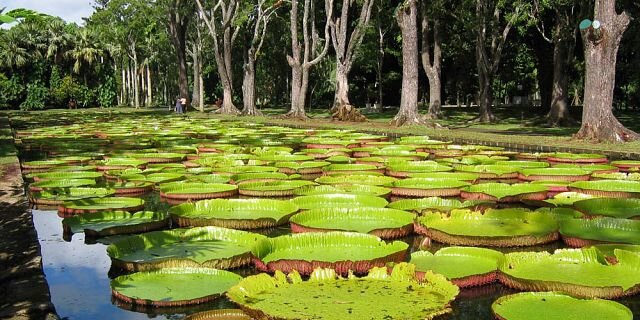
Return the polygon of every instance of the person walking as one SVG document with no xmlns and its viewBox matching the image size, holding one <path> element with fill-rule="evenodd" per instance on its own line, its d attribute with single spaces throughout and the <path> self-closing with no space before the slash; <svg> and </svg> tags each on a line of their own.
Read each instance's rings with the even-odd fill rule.
<svg viewBox="0 0 640 320">
<path fill-rule="evenodd" d="M 176 114 L 182 114 L 183 112 L 183 108 L 182 99 L 178 97 L 176 101 L 175 110 Z"/>
</svg>

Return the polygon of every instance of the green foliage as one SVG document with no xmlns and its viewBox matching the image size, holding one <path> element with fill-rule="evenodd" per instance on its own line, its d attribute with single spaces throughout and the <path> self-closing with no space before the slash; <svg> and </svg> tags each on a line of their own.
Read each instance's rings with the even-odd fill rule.
<svg viewBox="0 0 640 320">
<path fill-rule="evenodd" d="M 98 86 L 97 91 L 97 101 L 99 106 L 103 108 L 107 108 L 115 106 L 116 101 L 116 85 L 115 80 L 113 76 L 107 76 L 105 80 Z"/>
<path fill-rule="evenodd" d="M 20 110 L 35 110 L 44 109 L 47 101 L 49 97 L 49 91 L 47 87 L 43 83 L 41 80 L 34 80 L 36 81 L 27 84 L 27 95 L 25 101 L 20 104 Z"/>
<path fill-rule="evenodd" d="M 16 103 L 16 101 L 20 100 L 24 94 L 24 87 L 20 84 L 19 79 L 15 76 L 8 78 L 4 74 L 0 73 L 0 108 L 9 108 Z"/>
</svg>

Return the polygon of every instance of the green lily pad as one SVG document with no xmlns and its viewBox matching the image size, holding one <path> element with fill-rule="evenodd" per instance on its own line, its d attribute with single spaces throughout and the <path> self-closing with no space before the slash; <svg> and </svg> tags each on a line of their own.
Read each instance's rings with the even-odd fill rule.
<svg viewBox="0 0 640 320">
<path fill-rule="evenodd" d="M 352 194 L 369 195 L 383 197 L 391 193 L 391 189 L 377 186 L 367 185 L 350 184 L 346 185 L 318 185 L 320 186 L 313 185 L 302 187 L 294 191 L 294 194 L 299 196 L 310 195 L 335 194 L 345 193 Z"/>
<path fill-rule="evenodd" d="M 128 237 L 109 245 L 107 252 L 114 264 L 127 270 L 150 270 L 168 267 L 210 267 L 222 269 L 229 269 L 249 264 L 251 260 L 251 251 L 258 240 L 263 239 L 264 236 L 248 232 L 216 227 L 199 227 L 188 229 L 176 229 L 168 231 L 156 231 Z"/>
<path fill-rule="evenodd" d="M 251 320 L 252 318 L 245 313 L 239 309 L 219 309 L 213 310 L 200 312 L 189 315 L 183 319 L 185 320 Z"/>
<path fill-rule="evenodd" d="M 178 226 L 217 226 L 238 229 L 252 229 L 268 227 L 272 227 L 286 223 L 291 215 L 298 211 L 298 207 L 289 201 L 274 200 L 268 199 L 215 199 L 213 200 L 205 200 L 194 203 L 186 203 L 170 208 L 169 212 Z"/>
<path fill-rule="evenodd" d="M 498 266 L 504 256 L 501 252 L 485 248 L 467 247 L 449 247 L 438 250 L 435 254 L 426 251 L 419 251 L 412 253 L 410 263 L 415 264 L 417 271 L 421 272 L 432 271 L 436 273 L 444 275 L 447 279 L 454 281 L 455 284 L 465 287 L 486 284 L 497 280 L 497 276 Z"/>
<path fill-rule="evenodd" d="M 592 195 L 576 192 L 562 192 L 549 199 L 543 201 L 553 205 L 558 207 L 563 206 L 571 206 L 578 202 L 583 201 L 586 199 L 591 199 L 595 197 Z"/>
<path fill-rule="evenodd" d="M 344 194 L 322 194 L 324 195 L 300 196 L 290 200 L 299 207 L 306 210 L 311 209 L 325 208 L 346 207 L 377 207 L 381 208 L 387 206 L 388 202 L 384 198 L 366 195 Z"/>
<path fill-rule="evenodd" d="M 414 199 L 406 199 L 395 201 L 389 204 L 387 207 L 401 210 L 416 211 L 420 212 L 426 210 L 433 210 L 445 212 L 448 212 L 454 209 L 458 209 L 471 208 L 479 205 L 488 204 L 492 202 L 475 200 L 469 201 L 465 201 L 463 202 L 456 199 L 452 199 L 435 197 L 428 197 L 430 198 Z"/>
<path fill-rule="evenodd" d="M 102 211 L 120 210 L 129 211 L 136 211 L 142 209 L 144 205 L 144 200 L 136 198 L 120 197 L 107 197 L 103 198 L 94 198 L 66 201 L 60 206 L 59 211 L 66 214 L 83 213 Z"/>
<path fill-rule="evenodd" d="M 42 180 L 67 180 L 74 179 L 72 180 L 81 179 L 97 179 L 103 177 L 102 173 L 98 172 L 90 171 L 70 171 L 62 172 L 54 171 L 52 172 L 46 172 L 29 174 L 28 177 L 37 179 Z"/>
<path fill-rule="evenodd" d="M 290 273 L 288 277 L 278 270 L 274 277 L 264 274 L 247 277 L 228 291 L 227 295 L 233 302 L 238 304 L 254 318 L 261 319 L 380 319 L 431 319 L 451 311 L 449 304 L 457 296 L 459 289 L 440 275 L 429 273 L 425 275 L 426 282 L 420 282 L 416 279 L 414 266 L 405 263 L 395 266 L 390 276 L 385 268 L 373 268 L 365 278 L 350 277 L 341 279 L 336 271 L 329 269 L 316 269 L 307 281 L 303 281 L 297 272 Z"/>
<path fill-rule="evenodd" d="M 443 214 L 435 212 L 428 212 L 416 219 L 416 231 L 437 241 L 456 245 L 493 246 L 503 247 L 508 246 L 527 246 L 551 242 L 558 239 L 558 227 L 555 215 L 539 212 L 532 212 L 525 209 L 490 209 L 484 213 L 467 210 L 454 210 L 449 214 Z"/>
<path fill-rule="evenodd" d="M 242 277 L 232 272 L 221 270 L 202 268 L 167 268 L 158 271 L 142 272 L 120 276 L 111 281 L 111 287 L 113 296 L 128 303 L 140 305 L 150 305 L 159 307 L 189 305 L 210 301 L 222 295 L 233 286 L 240 282 Z"/>
<path fill-rule="evenodd" d="M 221 197 L 228 197 L 237 194 L 238 186 L 229 184 L 201 183 L 193 182 L 174 182 L 160 185 L 160 195 L 163 197 L 175 199 L 205 199 Z"/>
<path fill-rule="evenodd" d="M 586 243 L 593 241 L 597 242 L 629 244 L 640 244 L 640 220 L 617 219 L 615 218 L 604 217 L 596 219 L 567 219 L 560 222 L 560 232 L 567 243 L 573 246 L 583 246 L 581 245 L 572 245 L 572 241 L 567 241 L 567 238 L 573 238 L 581 240 L 587 240 Z M 584 241 L 577 241 L 578 244 L 582 244 Z"/>
<path fill-rule="evenodd" d="M 96 181 L 93 179 L 62 179 L 58 180 L 44 180 L 36 182 L 30 184 L 30 190 L 48 189 L 57 188 L 57 189 L 64 188 L 83 187 L 92 186 L 96 185 Z"/>
<path fill-rule="evenodd" d="M 640 199 L 628 198 L 596 198 L 594 199 L 588 199 L 575 202 L 574 205 L 576 209 L 590 216 L 603 216 L 628 219 L 640 216 Z"/>
<path fill-rule="evenodd" d="M 387 243 L 375 236 L 367 234 L 343 232 L 326 232 L 324 233 L 303 233 L 263 239 L 256 244 L 253 252 L 258 261 L 254 261 L 258 270 L 272 272 L 279 270 L 285 272 L 296 270 L 301 273 L 309 274 L 317 267 L 323 266 L 336 268 L 336 272 L 346 274 L 350 271 L 358 273 L 365 273 L 371 268 L 377 266 L 383 266 L 388 262 L 400 262 L 404 260 L 408 247 L 407 243 L 399 241 Z"/>
<path fill-rule="evenodd" d="M 497 318 L 507 320 L 581 320 L 586 319 L 619 320 L 629 320 L 633 319 L 633 315 L 630 309 L 617 302 L 598 299 L 581 299 L 572 297 L 561 293 L 551 292 L 526 292 L 504 296 L 495 301 L 492 305 L 492 310 Z"/>
<path fill-rule="evenodd" d="M 463 193 L 462 196 L 466 199 L 477 199 L 473 194 L 481 195 L 482 194 L 488 195 L 497 199 L 498 200 L 509 197 L 519 196 L 529 194 L 539 194 L 543 193 L 542 198 L 546 198 L 547 187 L 543 185 L 531 184 L 511 184 L 513 185 L 502 183 L 483 183 L 485 184 L 470 185 L 462 190 L 468 194 Z"/>
<path fill-rule="evenodd" d="M 573 183 L 569 186 L 569 190 L 588 193 L 598 195 L 617 197 L 640 197 L 640 181 L 610 180 L 599 180 L 597 181 L 581 181 Z"/>
<path fill-rule="evenodd" d="M 343 184 L 359 184 L 366 185 L 383 186 L 387 186 L 397 180 L 396 178 L 383 176 L 367 175 L 345 175 L 329 176 L 325 176 L 315 179 L 315 182 L 322 184 L 338 185 Z"/>
<path fill-rule="evenodd" d="M 539 291 L 562 291 L 576 297 L 591 298 L 605 298 L 610 299 L 635 294 L 640 291 L 640 253 L 616 249 L 615 252 L 616 264 L 609 264 L 597 248 L 589 248 L 585 249 L 557 249 L 553 255 L 547 252 L 521 252 L 506 254 L 504 262 L 500 265 L 501 277 L 501 283 L 520 290 Z"/>
<path fill-rule="evenodd" d="M 166 214 L 152 212 L 148 211 L 133 213 L 122 211 L 110 211 L 108 212 L 89 213 L 68 218 L 63 219 L 62 223 L 65 231 L 72 233 L 77 233 L 86 232 L 88 236 L 102 236 L 131 233 L 144 232 L 159 229 L 168 225 L 168 218 Z"/>
<path fill-rule="evenodd" d="M 326 231 L 350 231 L 364 233 L 370 233 L 386 239 L 391 238 L 397 238 L 408 235 L 413 230 L 413 224 L 414 214 L 401 210 L 386 208 L 377 208 L 355 207 L 353 208 L 329 208 L 309 210 L 298 214 L 291 218 L 290 221 L 294 232 L 317 231 L 321 230 Z"/>
<path fill-rule="evenodd" d="M 48 202 L 48 204 L 57 204 L 66 201 L 94 198 L 100 198 L 110 196 L 115 193 L 115 189 L 99 188 L 87 188 L 80 187 L 76 188 L 53 188 L 30 194 L 30 200 L 36 203 L 41 203 Z"/>
<path fill-rule="evenodd" d="M 457 172 L 419 172 L 417 173 L 409 173 L 407 177 L 414 178 L 418 178 L 436 180 L 442 180 L 446 179 L 463 181 L 467 182 L 471 182 L 479 179 L 480 175 L 475 173 Z"/>
</svg>

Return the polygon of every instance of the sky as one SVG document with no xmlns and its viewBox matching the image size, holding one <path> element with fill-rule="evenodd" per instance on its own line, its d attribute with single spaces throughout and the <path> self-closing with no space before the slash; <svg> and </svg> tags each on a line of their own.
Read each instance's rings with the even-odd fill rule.
<svg viewBox="0 0 640 320">
<path fill-rule="evenodd" d="M 93 0 L 0 0 L 0 8 L 6 7 L 5 12 L 17 8 L 23 8 L 30 9 L 47 14 L 60 17 L 68 22 L 75 22 L 79 24 L 83 24 L 82 17 L 89 17 L 95 9 L 92 8 Z"/>
</svg>

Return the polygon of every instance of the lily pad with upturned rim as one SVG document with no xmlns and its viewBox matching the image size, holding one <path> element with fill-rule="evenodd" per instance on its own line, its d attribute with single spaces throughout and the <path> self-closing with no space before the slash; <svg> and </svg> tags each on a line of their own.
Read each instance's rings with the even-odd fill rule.
<svg viewBox="0 0 640 320">
<path fill-rule="evenodd" d="M 258 240 L 264 239 L 264 236 L 249 232 L 217 227 L 197 227 L 189 229 L 175 229 L 167 231 L 156 231 L 124 238 L 112 244 L 107 248 L 107 252 L 112 260 L 113 265 L 129 271 L 135 271 L 152 270 L 171 267 L 203 267 L 223 269 L 230 269 L 248 265 L 251 261 L 251 251 Z"/>
<path fill-rule="evenodd" d="M 492 304 L 492 310 L 497 319 L 504 320 L 577 320 L 590 319 L 613 320 L 633 320 L 633 315 L 630 309 L 617 302 L 598 299 L 585 299 L 575 298 L 565 294 L 557 292 L 524 292 L 501 297 Z"/>
<path fill-rule="evenodd" d="M 187 182 L 178 182 L 174 183 L 171 183 L 160 185 L 160 196 L 167 199 L 188 200 L 195 200 L 230 197 L 236 195 L 237 193 L 238 186 L 229 184 L 201 183 Z"/>
<path fill-rule="evenodd" d="M 303 281 L 299 273 L 293 272 L 286 276 L 279 271 L 272 277 L 266 274 L 261 274 L 243 279 L 240 283 L 229 290 L 227 296 L 254 319 L 335 319 L 350 320 L 373 319 L 431 319 L 450 312 L 450 304 L 460 290 L 441 275 L 426 273 L 424 282 L 419 282 L 416 278 L 414 265 L 403 263 L 396 266 L 389 276 L 387 268 L 373 268 L 365 278 L 358 278 L 351 275 L 346 279 L 338 276 L 338 272 L 331 269 L 316 269 L 307 281 Z"/>
<path fill-rule="evenodd" d="M 168 216 L 165 214 L 147 211 L 143 212 L 132 213 L 124 211 L 110 211 L 106 212 L 89 213 L 66 218 L 62 222 L 65 233 L 79 233 L 84 232 L 87 237 L 99 237 L 120 234 L 136 233 L 152 231 L 166 227 L 169 223 Z"/>
<path fill-rule="evenodd" d="M 112 280 L 110 286 L 114 297 L 127 303 L 138 305 L 150 305 L 156 307 L 180 306 L 204 303 L 218 298 L 243 278 L 238 275 L 228 271 L 204 268 L 167 268 L 161 270 L 137 273 L 120 276 Z"/>
<path fill-rule="evenodd" d="M 370 175 L 360 175 L 356 174 L 354 175 L 345 175 L 325 176 L 315 179 L 315 182 L 322 184 L 327 184 L 331 185 L 340 184 L 358 184 L 378 186 L 387 186 L 391 184 L 398 179 L 384 176 Z"/>
<path fill-rule="evenodd" d="M 397 196 L 418 197 L 433 197 L 437 196 L 442 197 L 451 197 L 460 195 L 461 189 L 470 185 L 468 182 L 444 179 L 445 180 L 435 180 L 420 178 L 410 178 L 396 181 L 392 184 L 392 194 Z"/>
<path fill-rule="evenodd" d="M 273 227 L 287 223 L 289 217 L 298 211 L 298 207 L 289 201 L 266 199 L 216 199 L 210 200 L 199 201 L 195 203 L 187 203 L 172 207 L 169 211 L 174 222 L 180 227 L 195 226 L 216 226 L 237 229 L 255 229 L 260 228 Z"/>
<path fill-rule="evenodd" d="M 267 197 L 285 197 L 294 195 L 295 191 L 296 190 L 304 186 L 315 185 L 314 182 L 303 180 L 275 180 L 277 181 L 251 182 L 243 183 L 239 185 L 239 193 L 246 196 Z"/>
<path fill-rule="evenodd" d="M 183 319 L 185 320 L 253 320 L 245 313 L 239 309 L 219 309 L 213 310 L 200 312 L 189 315 Z"/>
<path fill-rule="evenodd" d="M 640 245 L 640 220 L 617 219 L 615 218 L 604 217 L 593 219 L 567 219 L 560 221 L 560 232 L 565 243 L 571 247 L 583 247 L 595 244 L 603 243 L 622 244 L 631 244 Z"/>
<path fill-rule="evenodd" d="M 391 193 L 391 189 L 383 187 L 369 185 L 348 184 L 344 185 L 311 185 L 302 187 L 294 191 L 294 194 L 298 196 L 330 194 L 336 194 L 343 193 L 352 194 L 369 195 L 381 197 L 385 197 Z"/>
<path fill-rule="evenodd" d="M 569 187 L 570 190 L 594 195 L 595 196 L 618 198 L 625 198 L 640 197 L 640 181 L 609 180 L 600 180 L 596 181 L 583 181 L 572 183 Z"/>
<path fill-rule="evenodd" d="M 611 265 L 597 248 L 588 248 L 586 249 L 560 249 L 551 254 L 547 252 L 520 252 L 506 254 L 504 262 L 500 266 L 500 281 L 507 286 L 520 290 L 529 291 L 562 291 L 576 297 L 613 299 L 636 294 L 640 292 L 640 253 L 617 249 L 614 250 L 616 263 Z"/>
<path fill-rule="evenodd" d="M 86 187 L 93 186 L 97 184 L 95 179 L 62 179 L 58 180 L 44 180 L 32 183 L 29 186 L 29 190 L 32 192 L 36 192 L 51 189 L 73 188 L 76 187 Z"/>
<path fill-rule="evenodd" d="M 472 185 L 462 189 L 461 195 L 463 199 L 470 200 L 489 200 L 503 202 L 516 202 L 524 200 L 545 200 L 547 197 L 548 188 L 543 185 L 531 184 L 513 184 L 513 185 L 502 183 L 486 183 L 482 184 Z"/>
<path fill-rule="evenodd" d="M 36 204 L 45 205 L 57 205 L 62 203 L 68 201 L 92 198 L 100 198 L 110 196 L 115 194 L 115 189 L 84 187 L 79 187 L 75 188 L 54 188 L 45 190 L 38 192 L 32 192 L 29 196 L 29 201 Z"/>
<path fill-rule="evenodd" d="M 467 247 L 449 247 L 441 249 L 434 254 L 427 251 L 419 251 L 412 253 L 410 263 L 415 264 L 418 272 L 423 274 L 427 271 L 432 271 L 435 273 L 441 274 L 460 287 L 467 287 L 485 285 L 497 281 L 498 266 L 504 256 L 501 252 L 485 248 Z"/>
<path fill-rule="evenodd" d="M 453 245 L 472 246 L 493 246 L 497 247 L 530 246 L 552 242 L 558 240 L 558 225 L 555 214 L 540 212 L 532 212 L 528 210 L 519 208 L 515 209 L 490 209 L 483 213 L 469 210 L 453 210 L 449 215 L 435 212 L 428 212 L 415 220 L 415 231 L 436 241 Z"/>
<path fill-rule="evenodd" d="M 290 219 L 291 226 L 293 233 L 309 232 L 347 231 L 350 232 L 369 233 L 384 239 L 389 239 L 400 238 L 409 235 L 413 230 L 413 221 L 415 214 L 400 210 L 387 208 L 378 208 L 356 207 L 354 208 L 329 208 L 309 210 L 298 214 Z"/>
<path fill-rule="evenodd" d="M 78 214 L 92 213 L 102 211 L 120 210 L 132 212 L 142 210 L 144 207 L 145 201 L 139 198 L 119 197 L 107 197 L 103 198 L 93 198 L 69 201 L 64 202 L 59 206 L 58 211 L 59 215 L 66 217 Z"/>
<path fill-rule="evenodd" d="M 473 208 L 485 206 L 491 206 L 494 202 L 477 200 L 465 201 L 463 202 L 456 199 L 448 199 L 436 197 L 428 197 L 430 198 L 412 199 L 406 199 L 395 201 L 389 204 L 388 207 L 401 210 L 414 211 L 419 212 L 432 210 L 444 212 L 449 212 L 455 209 L 460 209 Z"/>
<path fill-rule="evenodd" d="M 357 273 L 365 273 L 373 267 L 380 267 L 389 262 L 399 262 L 404 261 L 408 247 L 407 243 L 399 241 L 388 243 L 373 235 L 347 232 L 326 232 L 316 233 L 312 232 L 296 234 L 264 239 L 258 242 L 254 248 L 254 262 L 258 270 L 268 272 L 282 271 L 287 272 L 295 270 L 302 274 L 310 274 L 315 268 L 334 268 L 339 274 L 346 274 L 351 271 Z"/>
<path fill-rule="evenodd" d="M 596 198 L 592 199 L 588 199 L 575 202 L 574 207 L 585 214 L 591 216 L 602 216 L 627 219 L 632 218 L 640 217 L 640 199 L 628 198 Z"/>
<path fill-rule="evenodd" d="M 357 207 L 361 206 L 370 207 L 387 207 L 388 201 L 381 197 L 366 195 L 344 194 L 324 194 L 322 195 L 300 196 L 290 200 L 303 210 L 324 208 L 345 207 Z"/>
</svg>

